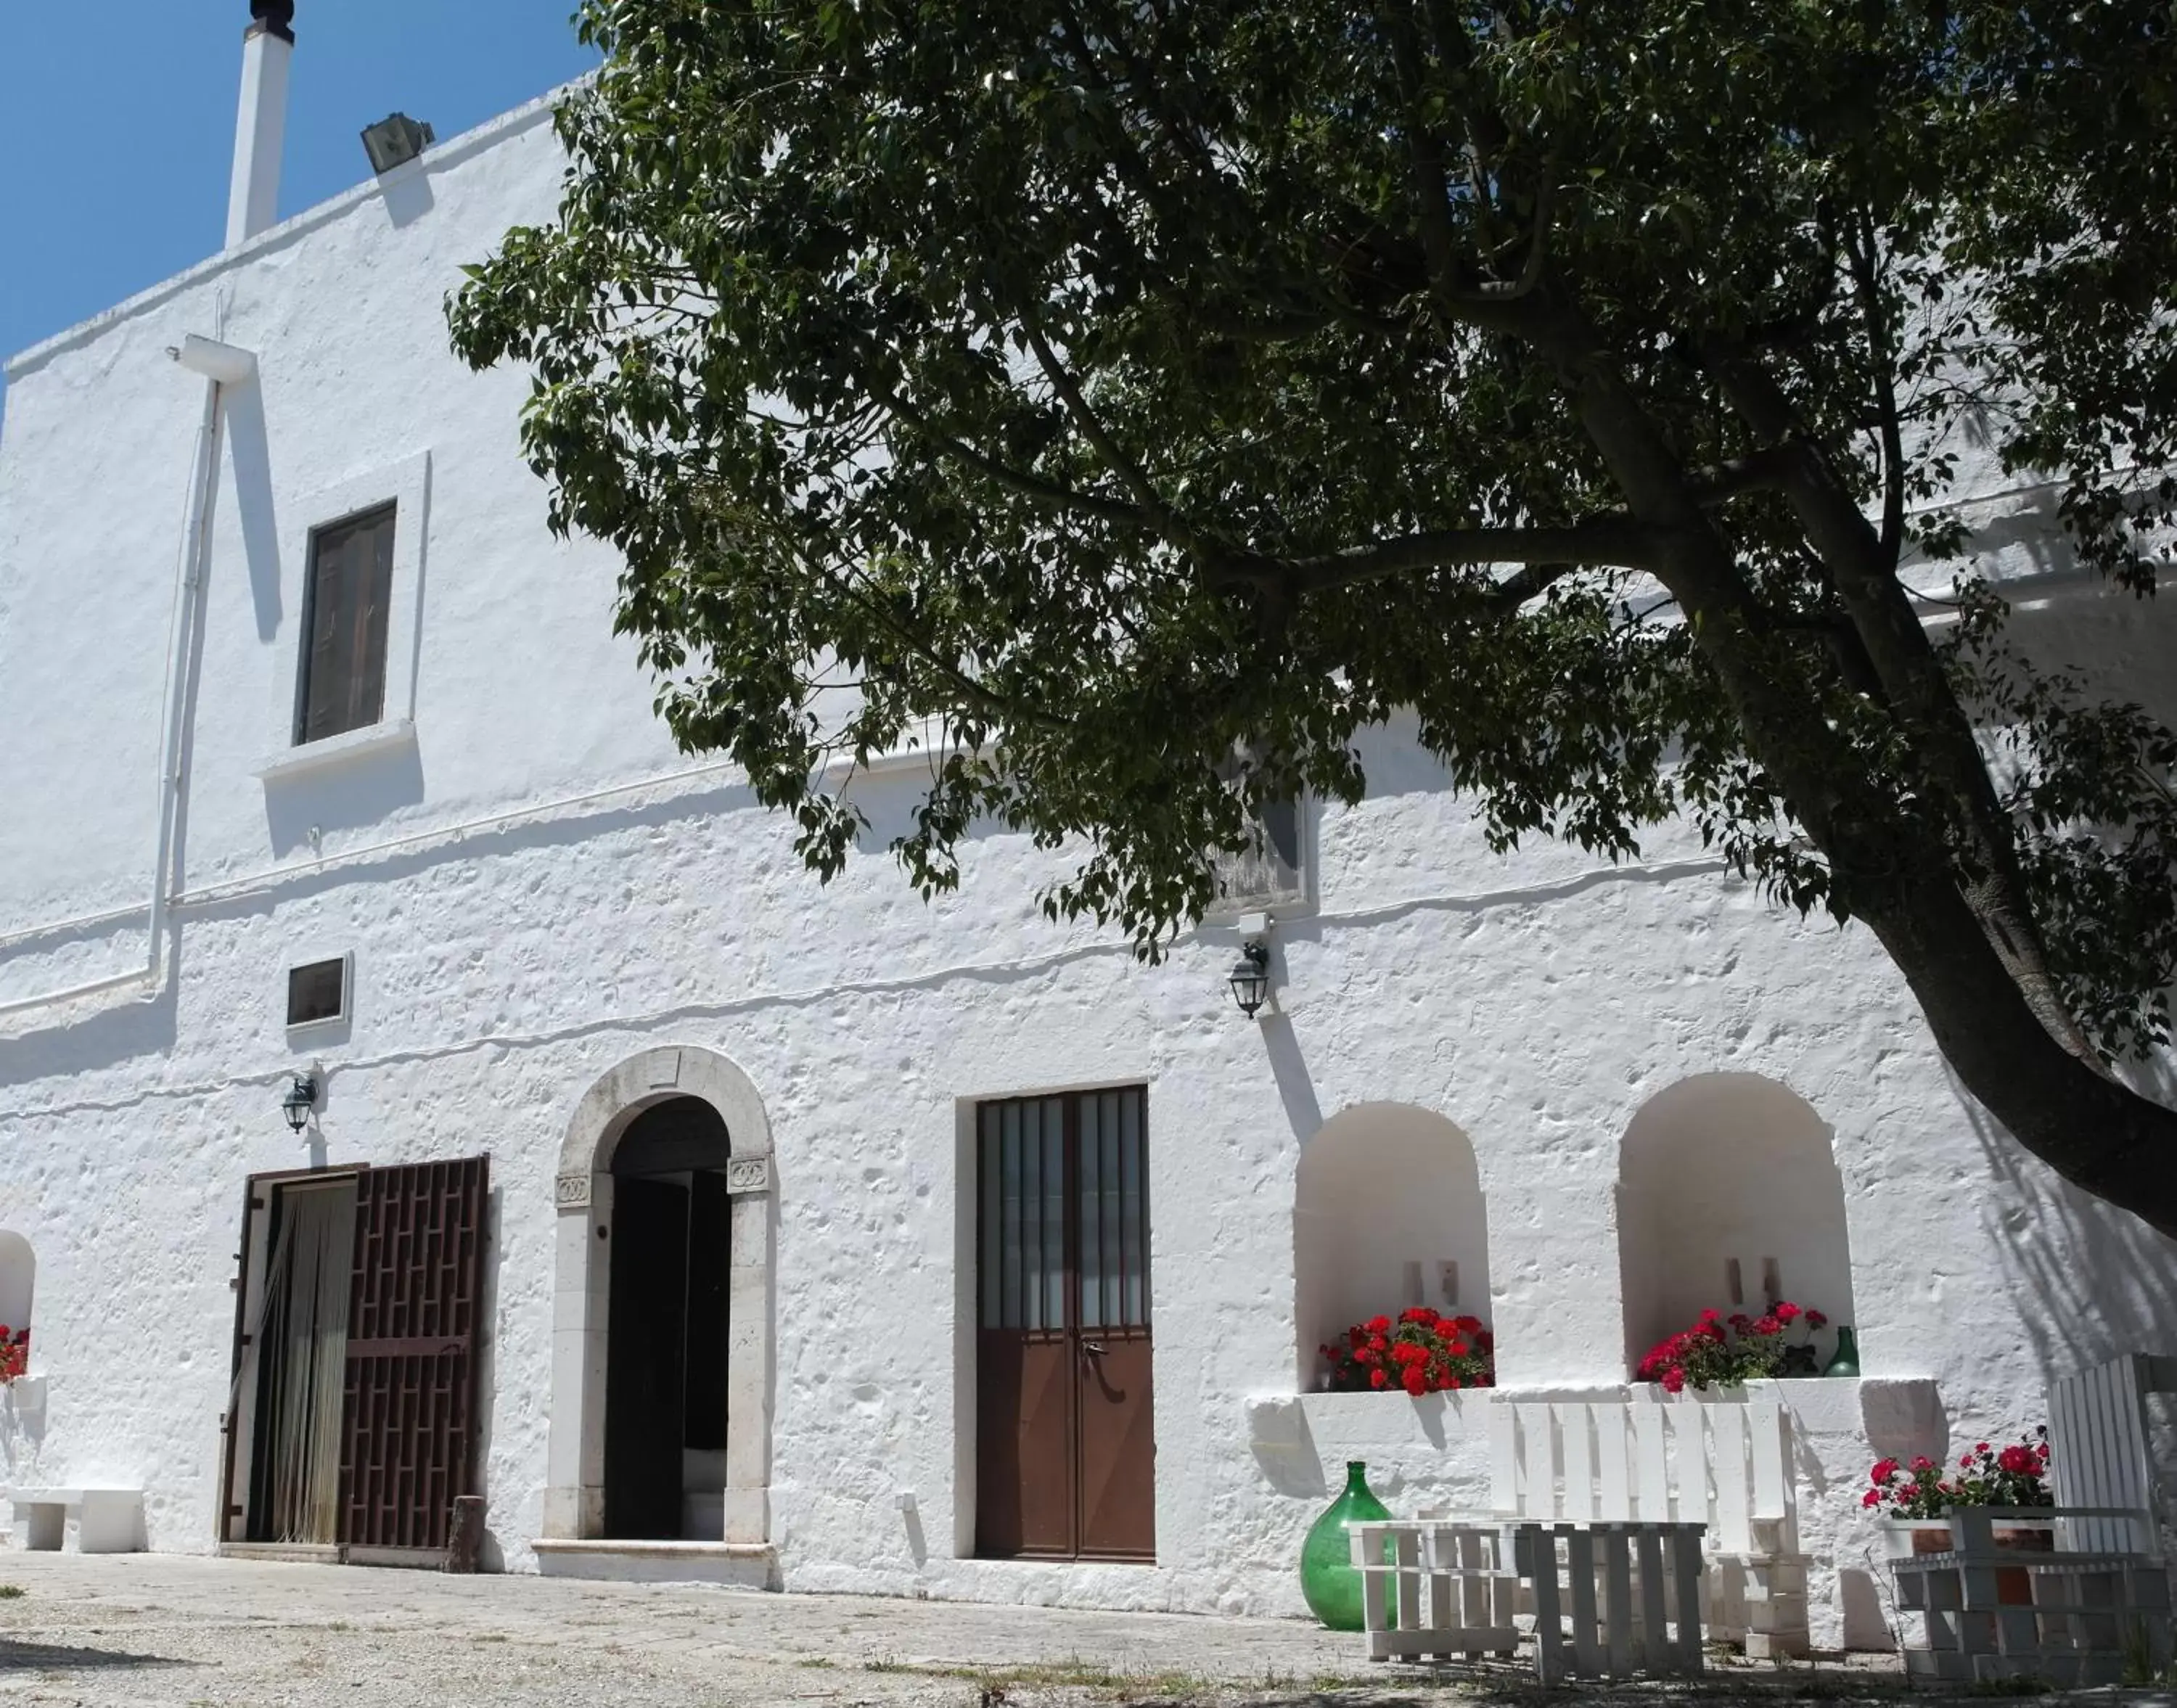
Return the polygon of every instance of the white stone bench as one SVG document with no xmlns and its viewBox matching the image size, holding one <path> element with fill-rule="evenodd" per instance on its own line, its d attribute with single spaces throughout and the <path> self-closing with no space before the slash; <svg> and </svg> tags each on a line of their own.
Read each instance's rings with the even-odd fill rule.
<svg viewBox="0 0 2177 1708">
<path fill-rule="evenodd" d="M 87 1553 L 139 1551 L 143 1546 L 143 1492 L 139 1489 L 101 1488 L 17 1488 L 6 1490 L 6 1498 L 12 1503 L 14 1546 L 31 1551 L 68 1551 Z"/>
</svg>

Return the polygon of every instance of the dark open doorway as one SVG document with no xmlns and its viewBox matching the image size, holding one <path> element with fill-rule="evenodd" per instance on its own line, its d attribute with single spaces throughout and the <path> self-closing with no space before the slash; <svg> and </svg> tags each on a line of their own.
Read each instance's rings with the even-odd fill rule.
<svg viewBox="0 0 2177 1708">
<path fill-rule="evenodd" d="M 728 1131 L 716 1110 L 698 1098 L 674 1098 L 644 1110 L 630 1127 L 614 1153 L 607 1364 L 604 1535 L 615 1540 L 721 1540 L 726 1445 L 730 1207 L 725 1170 L 728 1157 Z"/>
</svg>

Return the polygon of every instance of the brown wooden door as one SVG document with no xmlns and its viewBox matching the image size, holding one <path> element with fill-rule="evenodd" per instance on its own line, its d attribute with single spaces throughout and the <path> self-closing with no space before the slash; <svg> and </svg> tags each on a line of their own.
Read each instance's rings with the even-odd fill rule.
<svg viewBox="0 0 2177 1708">
<path fill-rule="evenodd" d="M 979 1107 L 978 1553 L 986 1557 L 1154 1558 L 1154 1482 L 1145 1091 L 1127 1089 L 990 1102 Z"/>
<path fill-rule="evenodd" d="M 342 1438 L 342 1542 L 352 1554 L 438 1554 L 447 1546 L 454 1498 L 472 1492 L 479 1326 L 489 1159 L 477 1157 L 456 1161 L 365 1170 L 359 1172 Z"/>
</svg>

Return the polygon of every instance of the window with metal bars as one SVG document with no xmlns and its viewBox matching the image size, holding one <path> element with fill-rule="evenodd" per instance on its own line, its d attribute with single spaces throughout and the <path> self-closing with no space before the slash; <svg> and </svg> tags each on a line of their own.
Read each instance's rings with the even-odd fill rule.
<svg viewBox="0 0 2177 1708">
<path fill-rule="evenodd" d="M 1146 1327 L 1149 1312 L 1144 1089 L 1134 1087 L 993 1101 L 979 1106 L 980 1224 L 979 1277 L 982 1328 L 1028 1331 Z"/>
</svg>

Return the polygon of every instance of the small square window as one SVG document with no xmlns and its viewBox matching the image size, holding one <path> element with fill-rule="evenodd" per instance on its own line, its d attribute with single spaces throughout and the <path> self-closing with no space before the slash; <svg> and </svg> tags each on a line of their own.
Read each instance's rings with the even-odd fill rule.
<svg viewBox="0 0 2177 1708">
<path fill-rule="evenodd" d="M 303 650 L 297 688 L 294 741 L 299 746 L 379 723 L 384 712 L 396 505 L 388 504 L 316 530 L 311 537 L 302 619 Z"/>
<path fill-rule="evenodd" d="M 292 968 L 288 976 L 286 1025 L 292 1028 L 340 1020 L 347 1017 L 348 958 L 345 956 Z"/>
</svg>

